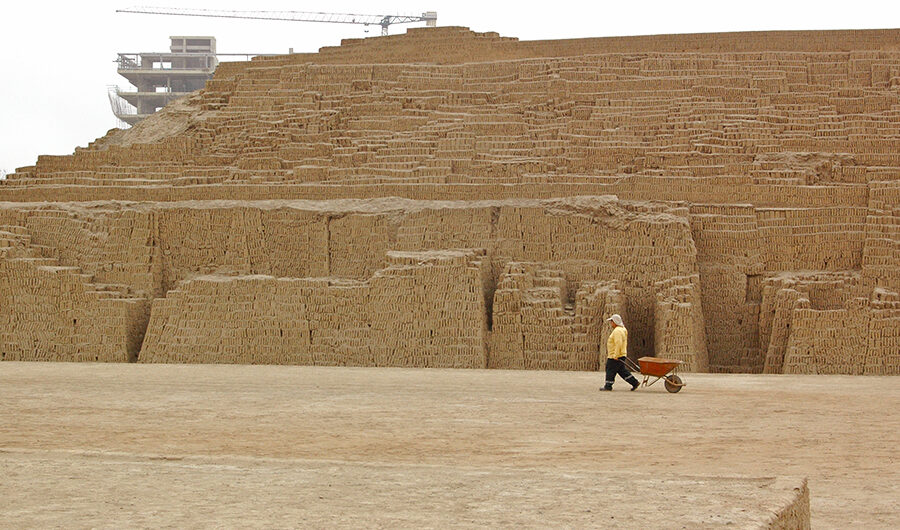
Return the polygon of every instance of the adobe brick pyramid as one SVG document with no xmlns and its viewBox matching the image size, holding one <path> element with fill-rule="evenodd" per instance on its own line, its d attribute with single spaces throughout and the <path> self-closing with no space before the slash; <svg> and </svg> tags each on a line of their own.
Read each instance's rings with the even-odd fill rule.
<svg viewBox="0 0 900 530">
<path fill-rule="evenodd" d="M 525 42 L 461 28 L 412 29 L 404 35 L 347 41 L 315 53 L 222 64 L 205 89 L 173 104 L 129 131 L 114 131 L 70 156 L 43 156 L 0 183 L 0 355 L 7 360 L 251 363 L 594 370 L 605 353 L 605 315 L 621 313 L 629 329 L 631 356 L 652 355 L 685 360 L 692 371 L 900 375 L 900 30 L 732 33 Z"/>
</svg>

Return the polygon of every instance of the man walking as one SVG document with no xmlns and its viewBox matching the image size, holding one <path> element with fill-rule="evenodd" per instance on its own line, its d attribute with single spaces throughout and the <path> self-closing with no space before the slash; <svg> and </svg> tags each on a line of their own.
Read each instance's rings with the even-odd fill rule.
<svg viewBox="0 0 900 530">
<path fill-rule="evenodd" d="M 626 366 L 624 361 L 627 355 L 627 330 L 624 325 L 621 316 L 617 314 L 613 314 L 607 321 L 611 322 L 613 329 L 608 339 L 607 346 L 608 357 L 606 361 L 606 379 L 605 386 L 600 390 L 607 391 L 611 391 L 617 374 L 632 386 L 631 391 L 637 390 L 639 383 L 637 380 L 629 371 Z"/>
</svg>

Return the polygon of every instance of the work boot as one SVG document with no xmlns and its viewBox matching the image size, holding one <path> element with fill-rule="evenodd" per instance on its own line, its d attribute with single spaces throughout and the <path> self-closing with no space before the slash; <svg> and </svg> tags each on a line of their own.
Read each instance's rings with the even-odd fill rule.
<svg viewBox="0 0 900 530">
<path fill-rule="evenodd" d="M 640 385 L 636 378 L 632 377 L 627 380 L 631 385 L 631 391 L 635 391 Z"/>
<path fill-rule="evenodd" d="M 605 386 L 600 388 L 600 391 L 612 391 L 612 385 L 607 385 Z"/>
</svg>

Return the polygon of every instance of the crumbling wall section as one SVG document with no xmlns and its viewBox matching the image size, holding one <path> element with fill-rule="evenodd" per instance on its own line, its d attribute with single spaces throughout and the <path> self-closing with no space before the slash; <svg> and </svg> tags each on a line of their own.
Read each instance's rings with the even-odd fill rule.
<svg viewBox="0 0 900 530">
<path fill-rule="evenodd" d="M 827 310 L 817 310 L 802 307 L 794 310 L 791 321 L 791 330 L 785 356 L 784 373 L 827 374 L 845 374 L 858 375 L 862 373 L 866 362 L 869 312 L 857 304 L 854 308 Z"/>
<path fill-rule="evenodd" d="M 155 219 L 151 211 L 132 208 L 106 207 L 86 208 L 81 206 L 29 205 L 22 208 L 0 208 L 0 226 L 4 225 L 3 218 L 8 218 L 11 225 L 21 228 L 27 233 L 29 246 L 40 251 L 43 256 L 56 259 L 58 265 L 78 267 L 85 274 L 90 274 L 92 282 L 112 288 L 125 289 L 136 296 L 148 298 L 158 293 L 161 270 L 156 256 Z"/>
<path fill-rule="evenodd" d="M 876 289 L 873 294 L 871 301 L 871 308 L 868 334 L 866 338 L 866 359 L 863 373 L 867 375 L 900 375 L 900 296 L 896 292 Z"/>
<path fill-rule="evenodd" d="M 690 220 L 693 239 L 697 249 L 697 259 L 701 290 L 701 303 L 707 341 L 709 370 L 713 372 L 761 372 L 764 364 L 764 356 L 760 349 L 758 324 L 761 289 L 760 281 L 764 268 L 755 208 L 749 205 L 692 205 L 690 209 Z"/>
<path fill-rule="evenodd" d="M 760 311 L 760 343 L 766 348 L 766 358 L 764 373 L 783 373 L 785 369 L 785 356 L 792 333 L 802 323 L 793 321 L 797 309 L 810 309 L 815 311 L 836 310 L 844 310 L 850 307 L 859 289 L 859 274 L 855 272 L 806 272 L 804 273 L 781 273 L 765 279 L 763 287 L 762 303 Z"/>
<path fill-rule="evenodd" d="M 4 360 L 35 361 L 79 361 L 130 362 L 135 360 L 143 338 L 149 306 L 148 299 L 131 297 L 126 293 L 97 290 L 98 286 L 89 281 L 90 276 L 77 267 L 63 266 L 54 258 L 41 255 L 40 249 L 30 246 L 27 230 L 8 227 L 0 231 L 0 344 L 0 357 Z"/>
<path fill-rule="evenodd" d="M 493 307 L 493 326 L 491 336 L 491 354 L 488 366 L 492 368 L 519 369 L 597 370 L 600 353 L 606 349 L 602 333 L 610 327 L 604 321 L 609 314 L 624 312 L 624 297 L 615 282 L 583 282 L 570 299 L 565 276 L 561 271 L 544 269 L 539 263 L 509 262 L 497 286 Z"/>
<path fill-rule="evenodd" d="M 696 274 L 696 254 L 685 208 L 663 203 L 636 203 L 609 196 L 546 200 L 484 201 L 477 203 L 421 202 L 425 207 L 402 216 L 397 239 L 398 249 L 421 250 L 460 247 L 485 247 L 491 266 L 491 282 L 498 287 L 507 264 L 520 262 L 540 264 L 541 270 L 554 270 L 565 279 L 565 297 L 573 301 L 581 285 L 592 282 L 617 281 L 623 296 L 622 312 L 629 313 L 629 350 L 637 355 L 653 355 L 653 327 L 656 299 L 655 283 L 675 276 Z"/>
<path fill-rule="evenodd" d="M 655 282 L 678 276 L 697 273 L 696 253 L 685 209 L 657 203 L 631 203 L 608 197 L 581 197 L 544 201 L 533 205 L 505 206 L 500 209 L 497 224 L 497 254 L 503 262 L 520 261 L 543 263 L 549 268 L 562 271 L 569 285 L 577 286 L 584 282 L 617 280 L 626 302 L 624 310 L 629 316 L 629 351 L 639 356 L 653 354 L 654 318 L 656 301 Z"/>
<path fill-rule="evenodd" d="M 272 209 L 234 205 L 216 205 L 165 207 L 160 209 L 158 225 L 160 252 L 163 264 L 163 293 L 175 288 L 179 281 L 200 275 L 217 274 L 246 275 L 263 274 L 281 277 L 323 277 L 328 275 L 327 257 L 328 237 L 327 217 L 320 212 L 289 209 Z"/>
<path fill-rule="evenodd" d="M 797 271 L 804 270 L 827 271 L 860 270 L 865 238 L 867 209 L 863 207 L 835 206 L 834 207 L 758 209 L 759 246 L 766 250 L 762 255 L 767 271 Z"/>
<path fill-rule="evenodd" d="M 685 363 L 682 367 L 685 371 L 704 372 L 708 371 L 708 358 L 704 319 L 701 302 L 701 291 L 699 274 L 689 276 L 675 277 L 656 284 L 657 300 L 655 315 L 655 356 L 683 361 Z"/>
<path fill-rule="evenodd" d="M 777 288 L 767 285 L 763 298 L 763 305 L 760 318 L 760 343 L 766 345 L 766 357 L 763 373 L 784 373 L 784 362 L 788 341 L 790 337 L 792 320 L 795 309 L 808 308 L 808 300 L 803 293 L 792 288 Z"/>
<path fill-rule="evenodd" d="M 792 316 L 791 330 L 784 362 L 784 373 L 872 375 L 900 375 L 900 298 L 894 292 L 876 292 L 873 299 L 855 298 L 843 309 L 817 310 L 803 307 L 795 309 Z"/>
<path fill-rule="evenodd" d="M 872 182 L 871 187 L 868 214 L 866 222 L 866 237 L 862 260 L 863 285 L 869 290 L 880 288 L 900 293 L 900 181 L 889 181 L 885 182 Z"/>
<path fill-rule="evenodd" d="M 810 494 L 808 485 L 808 481 L 804 479 L 801 485 L 793 488 L 793 494 L 790 499 L 772 513 L 770 520 L 766 523 L 765 528 L 769 530 L 810 530 L 811 526 L 810 501 Z"/>
<path fill-rule="evenodd" d="M 349 280 L 275 278 L 268 276 L 204 276 L 184 281 L 167 298 L 155 300 L 140 360 L 144 362 L 174 362 L 241 363 L 482 368 L 486 365 L 487 321 L 482 283 L 486 265 L 481 249 L 413 253 L 389 252 L 387 266 L 365 282 Z"/>
</svg>

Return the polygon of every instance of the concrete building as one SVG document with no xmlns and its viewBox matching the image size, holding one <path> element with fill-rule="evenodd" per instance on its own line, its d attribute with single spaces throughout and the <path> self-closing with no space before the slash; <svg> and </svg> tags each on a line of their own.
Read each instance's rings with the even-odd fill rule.
<svg viewBox="0 0 900 530">
<path fill-rule="evenodd" d="M 118 118 L 128 124 L 133 125 L 173 100 L 204 87 L 206 81 L 212 77 L 218 62 L 216 52 L 216 38 L 208 36 L 171 36 L 170 52 L 138 53 L 119 53 L 117 61 L 119 74 L 127 79 L 137 90 L 129 90 L 115 89 L 115 96 L 128 103 L 126 105 L 112 98 L 114 112 Z"/>
</svg>

